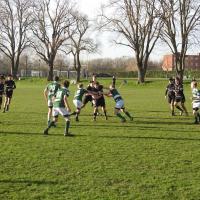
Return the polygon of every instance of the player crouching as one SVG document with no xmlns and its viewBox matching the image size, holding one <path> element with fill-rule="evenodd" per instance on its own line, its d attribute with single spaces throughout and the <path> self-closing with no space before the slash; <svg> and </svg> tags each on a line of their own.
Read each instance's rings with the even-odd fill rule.
<svg viewBox="0 0 200 200">
<path fill-rule="evenodd" d="M 127 110 L 126 112 L 124 105 L 124 101 L 121 96 L 117 90 L 113 85 L 110 85 L 109 90 L 110 91 L 106 94 L 105 95 L 109 97 L 113 97 L 113 98 L 116 103 L 114 113 L 117 117 L 121 119 L 121 122 L 126 122 L 126 118 L 121 115 L 120 112 L 121 111 L 127 115 L 132 122 L 133 120 L 133 118 Z"/>
<path fill-rule="evenodd" d="M 68 88 L 69 86 L 69 81 L 65 80 L 62 85 L 64 87 L 59 88 L 57 91 L 53 101 L 53 110 L 52 114 L 53 116 L 53 120 L 44 131 L 44 135 L 48 135 L 48 130 L 52 127 L 57 123 L 59 114 L 61 114 L 64 118 L 66 122 L 64 136 L 73 136 L 73 135 L 69 133 L 70 121 L 70 114 L 71 110 L 68 102 L 69 92 Z"/>
<path fill-rule="evenodd" d="M 193 102 L 192 101 L 193 110 L 193 114 L 195 118 L 195 122 L 193 123 L 198 124 L 200 121 L 200 116 L 199 112 L 200 106 L 200 92 L 197 87 L 197 82 L 195 81 L 191 83 L 191 87 L 193 96 L 192 98 Z"/>
</svg>

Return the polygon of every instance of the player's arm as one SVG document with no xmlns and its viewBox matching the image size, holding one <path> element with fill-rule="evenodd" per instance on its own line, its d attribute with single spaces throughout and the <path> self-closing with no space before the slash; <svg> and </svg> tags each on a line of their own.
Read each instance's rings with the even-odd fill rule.
<svg viewBox="0 0 200 200">
<path fill-rule="evenodd" d="M 16 85 L 14 81 L 13 85 L 13 89 L 16 89 Z"/>
<path fill-rule="evenodd" d="M 168 92 L 168 88 L 166 88 L 165 95 L 165 99 L 167 96 Z"/>
<path fill-rule="evenodd" d="M 71 109 L 68 102 L 67 95 L 65 95 L 64 98 L 64 102 L 66 109 L 67 107 L 68 112 L 71 112 Z"/>
<path fill-rule="evenodd" d="M 48 100 L 48 89 L 46 87 L 44 90 L 44 96 L 47 103 Z"/>
</svg>

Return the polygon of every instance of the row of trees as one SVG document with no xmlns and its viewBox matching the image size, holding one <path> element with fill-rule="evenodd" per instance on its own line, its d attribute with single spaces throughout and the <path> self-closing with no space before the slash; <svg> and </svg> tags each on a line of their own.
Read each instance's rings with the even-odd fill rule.
<svg viewBox="0 0 200 200">
<path fill-rule="evenodd" d="M 53 75 L 54 61 L 59 50 L 67 54 L 72 54 L 74 58 L 74 67 L 77 71 L 77 81 L 80 81 L 80 72 L 81 68 L 80 55 L 82 51 L 93 52 L 97 50 L 97 46 L 91 38 L 86 37 L 90 26 L 90 22 L 87 16 L 79 13 L 75 7 L 72 0 L 0 0 L 0 51 L 4 53 L 10 60 L 12 68 L 12 74 L 16 76 L 19 66 L 20 57 L 25 49 L 32 47 L 40 58 L 49 66 L 49 72 L 48 79 L 52 81 Z M 170 48 L 175 57 L 177 75 L 183 77 L 185 66 L 185 58 L 187 51 L 190 46 L 198 43 L 197 36 L 199 30 L 200 20 L 200 2 L 196 0 L 110 0 L 107 5 L 102 6 L 101 13 L 97 18 L 96 27 L 100 32 L 105 31 L 114 32 L 116 36 L 115 43 L 121 45 L 128 47 L 133 51 L 133 56 L 136 60 L 138 71 L 138 79 L 141 84 L 145 81 L 145 75 L 148 68 L 150 55 L 158 42 L 163 42 Z"/>
<path fill-rule="evenodd" d="M 103 30 L 114 32 L 118 34 L 118 38 L 115 42 L 118 44 L 131 48 L 136 57 L 139 82 L 143 83 L 148 66 L 148 62 L 150 55 L 158 42 L 161 41 L 167 45 L 175 56 L 175 65 L 177 74 L 182 78 L 185 70 L 185 59 L 187 51 L 190 46 L 198 43 L 197 36 L 200 26 L 200 2 L 197 0 L 110 0 L 110 3 L 102 8 L 102 11 L 100 25 Z"/>
<path fill-rule="evenodd" d="M 80 81 L 80 71 L 81 67 L 80 60 L 80 55 L 81 51 L 87 51 L 92 52 L 96 50 L 96 45 L 91 38 L 85 37 L 90 27 L 89 21 L 87 16 L 80 13 L 75 9 L 75 7 L 70 0 L 0 0 L 0 51 L 4 53 L 9 58 L 11 65 L 11 72 L 15 77 L 18 73 L 20 58 L 24 51 L 31 47 L 33 48 L 41 60 L 42 60 L 48 65 L 49 69 L 48 80 L 53 80 L 53 75 L 54 61 L 59 50 L 67 54 L 73 53 L 74 58 L 74 66 L 77 71 L 77 80 Z"/>
</svg>

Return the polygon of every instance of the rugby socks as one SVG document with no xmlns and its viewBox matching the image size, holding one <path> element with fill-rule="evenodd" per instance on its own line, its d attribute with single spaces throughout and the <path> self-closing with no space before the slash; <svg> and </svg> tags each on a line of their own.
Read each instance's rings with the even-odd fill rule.
<svg viewBox="0 0 200 200">
<path fill-rule="evenodd" d="M 48 128 L 49 129 L 53 126 L 55 126 L 55 122 L 53 121 L 49 123 Z"/>
<path fill-rule="evenodd" d="M 94 117 L 93 118 L 96 122 L 97 112 L 94 112 Z"/>
<path fill-rule="evenodd" d="M 65 135 L 69 134 L 70 121 L 67 121 L 65 127 Z"/>
<path fill-rule="evenodd" d="M 181 106 L 176 106 L 176 108 L 182 112 L 184 111 L 179 107 Z"/>
<path fill-rule="evenodd" d="M 107 112 L 105 110 L 104 113 L 106 120 L 108 119 L 107 114 Z"/>
<path fill-rule="evenodd" d="M 0 97 L 0 108 L 1 110 L 2 102 L 2 97 Z"/>
<path fill-rule="evenodd" d="M 125 121 L 125 118 L 119 113 L 117 113 L 117 117 L 118 117 L 123 121 Z"/>
<path fill-rule="evenodd" d="M 132 121 L 133 118 L 130 114 L 130 113 L 126 111 L 125 113 Z"/>
</svg>

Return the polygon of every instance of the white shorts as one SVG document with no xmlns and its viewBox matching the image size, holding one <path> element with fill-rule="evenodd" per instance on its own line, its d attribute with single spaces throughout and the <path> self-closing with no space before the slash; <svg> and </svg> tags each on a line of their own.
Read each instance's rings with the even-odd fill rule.
<svg viewBox="0 0 200 200">
<path fill-rule="evenodd" d="M 59 114 L 63 116 L 64 117 L 69 117 L 69 113 L 70 114 L 65 108 L 53 108 L 52 116 L 55 117 L 57 117 Z"/>
<path fill-rule="evenodd" d="M 196 108 L 200 108 L 200 103 L 198 102 L 199 103 L 195 103 L 191 104 L 193 105 L 193 109 Z"/>
<path fill-rule="evenodd" d="M 53 107 L 53 103 L 52 99 L 49 99 L 48 102 L 48 107 L 51 108 Z"/>
<path fill-rule="evenodd" d="M 124 102 L 125 101 L 121 100 L 117 102 L 116 103 L 115 108 L 120 109 L 124 108 Z"/>
<path fill-rule="evenodd" d="M 80 100 L 73 100 L 73 102 L 76 108 L 82 109 L 81 108 L 83 104 Z"/>
</svg>

